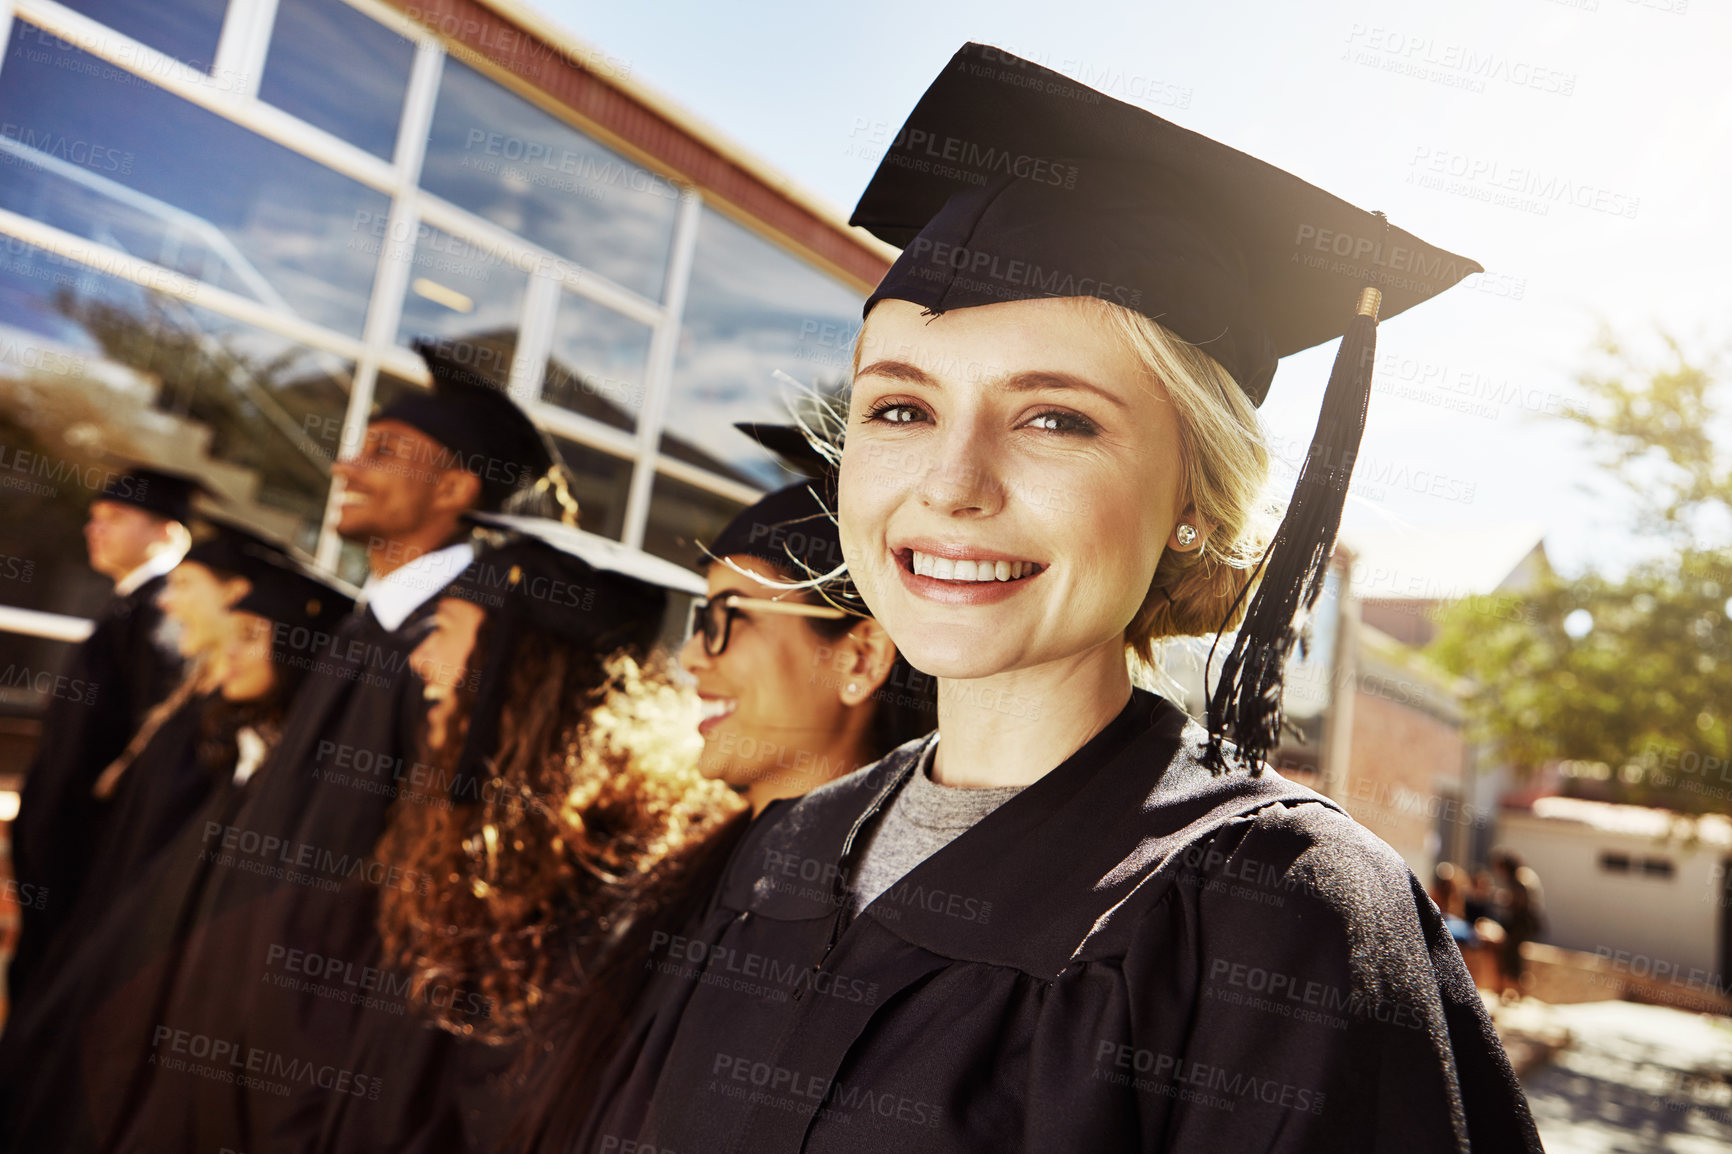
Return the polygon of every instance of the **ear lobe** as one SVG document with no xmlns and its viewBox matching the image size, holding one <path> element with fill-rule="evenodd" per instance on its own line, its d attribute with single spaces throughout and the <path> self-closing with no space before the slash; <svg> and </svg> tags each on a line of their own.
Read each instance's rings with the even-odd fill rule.
<svg viewBox="0 0 1732 1154">
<path fill-rule="evenodd" d="M 898 653 L 885 628 L 875 618 L 865 618 L 851 629 L 844 642 L 852 651 L 840 689 L 842 703 L 852 706 L 862 704 L 887 681 Z"/>
<path fill-rule="evenodd" d="M 1198 514 L 1194 504 L 1187 504 L 1180 513 L 1167 541 L 1167 548 L 1179 552 L 1201 551 L 1217 526 L 1215 522 Z"/>
</svg>

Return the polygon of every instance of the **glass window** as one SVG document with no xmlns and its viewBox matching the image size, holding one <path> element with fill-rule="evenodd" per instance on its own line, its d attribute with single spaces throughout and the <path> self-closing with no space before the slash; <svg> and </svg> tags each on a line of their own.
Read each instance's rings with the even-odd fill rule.
<svg viewBox="0 0 1732 1154">
<path fill-rule="evenodd" d="M 563 294 L 556 320 L 552 352 L 545 372 L 542 400 L 617 428 L 633 432 L 642 409 L 645 371 L 653 329 L 595 302 L 568 292 Z"/>
<path fill-rule="evenodd" d="M 738 502 L 693 486 L 659 473 L 653 484 L 650 514 L 642 546 L 646 551 L 700 572 L 701 546 L 713 540 L 744 506 Z"/>
<path fill-rule="evenodd" d="M 501 361 L 477 366 L 502 386 L 507 383 L 521 321 L 527 274 L 492 251 L 424 224 L 420 228 L 399 326 L 398 342 L 406 346 L 419 336 L 462 341 L 504 356 Z M 378 246 L 385 232 L 381 227 L 372 242 Z"/>
<path fill-rule="evenodd" d="M 125 36 L 207 73 L 212 68 L 229 0 L 62 0 L 65 6 L 103 23 Z M 14 32 L 15 37 L 22 28 L 21 24 Z"/>
<path fill-rule="evenodd" d="M 777 369 L 818 392 L 832 392 L 845 384 L 864 297 L 765 239 L 707 207 L 702 216 L 674 374 L 661 452 L 765 489 L 788 483 L 788 477 L 757 444 L 731 428 L 738 421 L 785 421 L 784 403 L 792 400 L 773 378 Z"/>
<path fill-rule="evenodd" d="M 386 160 L 392 157 L 415 49 L 412 42 L 339 0 L 278 0 L 275 24 L 259 91 L 259 98 Z"/>
<path fill-rule="evenodd" d="M 39 470 L 63 460 L 59 515 L 79 522 L 100 481 L 79 469 L 112 453 L 171 465 L 201 475 L 238 515 L 310 551 L 315 544 L 329 485 L 329 464 L 340 430 L 352 374 L 351 363 L 117 278 L 109 277 L 13 240 L 0 259 L 0 314 L 8 318 L 12 355 L 0 361 L 0 407 L 29 427 Z M 44 566 L 67 564 L 65 549 L 56 544 L 56 556 L 41 558 Z"/>
<path fill-rule="evenodd" d="M 428 191 L 652 300 L 661 296 L 680 191 L 664 178 L 627 160 L 458 61 L 446 59 L 423 168 L 422 185 Z"/>
<path fill-rule="evenodd" d="M 198 474 L 238 516 L 310 551 L 315 542 L 328 488 L 328 455 L 337 442 L 350 381 L 349 364 L 67 261 L 9 238 L 0 249 L 0 441 L 0 604 L 82 617 L 98 612 L 112 585 L 89 568 L 82 531 L 90 505 L 125 457 L 172 466 Z M 0 632 L 0 666 L 57 671 L 66 657 L 64 644 Z M 33 695 L 0 694 L 0 713 L 35 714 L 43 703 Z"/>
<path fill-rule="evenodd" d="M 17 25 L 0 75 L 0 158 L 8 169 L 0 184 L 0 206 L 355 337 L 362 331 L 377 259 L 378 241 L 388 210 L 387 197 L 78 51 L 67 51 L 77 67 L 40 59 L 31 47 L 38 39 Z"/>
<path fill-rule="evenodd" d="M 625 510 L 633 468 L 631 462 L 586 445 L 556 436 L 554 441 L 574 479 L 573 495 L 580 504 L 579 525 L 585 530 L 617 540 L 623 536 Z"/>
</svg>

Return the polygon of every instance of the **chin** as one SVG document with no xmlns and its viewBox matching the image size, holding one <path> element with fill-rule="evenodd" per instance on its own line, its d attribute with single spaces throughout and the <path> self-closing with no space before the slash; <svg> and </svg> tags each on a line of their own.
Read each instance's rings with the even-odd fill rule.
<svg viewBox="0 0 1732 1154">
<path fill-rule="evenodd" d="M 916 669 L 927 676 L 964 680 L 988 677 L 1017 667 L 1016 655 L 985 645 L 986 638 L 980 629 L 936 626 L 929 623 L 909 632 L 912 639 L 908 645 L 898 645 L 898 652 Z"/>
</svg>

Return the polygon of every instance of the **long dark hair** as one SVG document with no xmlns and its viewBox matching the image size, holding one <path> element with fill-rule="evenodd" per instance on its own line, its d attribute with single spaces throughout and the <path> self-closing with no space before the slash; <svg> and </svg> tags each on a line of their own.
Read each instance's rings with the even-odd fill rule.
<svg viewBox="0 0 1732 1154">
<path fill-rule="evenodd" d="M 445 1030 L 491 1042 L 518 1041 L 536 1030 L 546 1007 L 589 998 L 595 970 L 626 928 L 659 909 L 690 858 L 738 807 L 729 790 L 697 773 L 695 759 L 655 755 L 642 732 L 621 740 L 621 701 L 650 697 L 645 673 L 630 654 L 609 655 L 528 629 L 515 640 L 497 747 L 477 796 L 451 797 L 445 786 L 453 780 L 474 691 L 460 690 L 445 742 L 428 756 L 435 793 L 404 792 L 397 798 L 378 848 L 379 856 L 432 881 L 428 886 L 386 890 L 378 918 L 386 960 L 411 975 L 411 998 L 442 985 L 474 995 L 427 1009 Z M 475 650 L 485 651 L 487 622 Z"/>
</svg>

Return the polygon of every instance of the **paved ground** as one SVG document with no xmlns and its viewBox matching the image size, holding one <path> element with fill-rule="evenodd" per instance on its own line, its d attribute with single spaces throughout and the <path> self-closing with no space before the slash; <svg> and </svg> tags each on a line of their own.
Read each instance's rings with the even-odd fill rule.
<svg viewBox="0 0 1732 1154">
<path fill-rule="evenodd" d="M 1729 1154 L 1732 1150 L 1732 1020 L 1619 1001 L 1550 1006 L 1531 1001 L 1501 1010 L 1498 1026 L 1540 1034 L 1559 1029 L 1569 1030 L 1570 1042 L 1527 1076 L 1525 1085 L 1548 1154 Z"/>
</svg>

